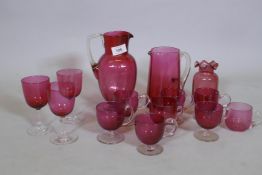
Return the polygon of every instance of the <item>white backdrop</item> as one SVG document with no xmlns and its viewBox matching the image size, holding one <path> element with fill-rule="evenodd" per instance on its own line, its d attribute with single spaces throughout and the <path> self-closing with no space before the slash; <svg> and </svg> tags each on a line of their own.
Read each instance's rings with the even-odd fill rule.
<svg viewBox="0 0 262 175">
<path fill-rule="evenodd" d="M 226 149 L 226 143 L 222 141 L 217 144 L 226 150 L 218 150 L 214 143 L 203 147 L 199 146 L 190 133 L 184 138 L 171 141 L 165 146 L 175 153 L 173 158 L 168 152 L 156 158 L 147 158 L 137 154 L 134 145 L 118 145 L 114 147 L 109 147 L 96 143 L 95 137 L 97 133 L 79 129 L 81 135 L 80 139 L 76 144 L 65 147 L 54 147 L 48 143 L 48 136 L 43 139 L 37 139 L 29 137 L 23 132 L 28 125 L 26 121 L 28 116 L 34 116 L 34 111 L 25 105 L 21 89 L 20 79 L 24 76 L 36 74 L 47 74 L 55 81 L 55 73 L 59 68 L 74 67 L 84 69 L 84 84 L 82 93 L 80 98 L 86 106 L 88 112 L 94 119 L 94 108 L 97 103 L 102 100 L 97 83 L 92 73 L 86 53 L 86 35 L 116 30 L 127 30 L 135 36 L 130 42 L 130 53 L 135 57 L 138 67 L 137 88 L 141 93 L 146 90 L 149 57 L 147 53 L 152 47 L 164 45 L 173 46 L 188 52 L 192 58 L 192 70 L 186 88 L 190 90 L 193 75 L 195 71 L 193 67 L 194 61 L 204 59 L 215 60 L 220 64 L 217 71 L 220 78 L 220 90 L 231 94 L 234 101 L 245 101 L 252 104 L 258 109 L 262 109 L 262 82 L 261 56 L 262 44 L 262 0 L 222 0 L 218 1 L 206 0 L 148 0 L 140 1 L 110 0 L 106 1 L 98 0 L 0 0 L 0 58 L 1 62 L 0 77 L 0 113 L 0 135 L 2 139 L 0 150 L 0 170 L 4 170 L 5 174 L 46 174 L 83 174 L 83 170 L 86 174 L 98 174 L 103 171 L 132 174 L 139 170 L 145 174 L 155 174 L 165 172 L 184 174 L 205 174 L 226 172 L 232 174 L 260 174 L 262 169 L 261 141 L 257 141 L 261 137 L 262 130 L 257 129 L 248 136 L 236 134 L 236 141 Z M 238 157 L 231 157 L 230 152 L 244 142 L 249 143 L 245 145 L 248 149 L 242 147 L 232 153 Z M 95 44 L 97 49 L 95 54 L 99 57 L 103 51 L 99 41 Z M 229 142 L 232 134 L 225 131 L 220 131 Z M 43 113 L 51 118 L 55 118 L 46 107 Z M 219 154 L 213 154 L 204 149 L 216 150 Z M 201 161 L 208 165 L 207 170 Z M 84 158 L 81 151 L 86 150 Z M 203 155 L 195 153 L 199 150 Z M 245 154 L 238 155 L 238 151 Z M 11 163 L 15 167 L 8 167 Z M 208 153 L 212 156 L 209 160 Z M 171 159 L 175 164 L 169 162 Z M 39 149 L 35 148 L 36 143 Z M 20 143 L 24 147 L 19 147 Z M 172 147 L 176 144 L 176 149 Z"/>
</svg>

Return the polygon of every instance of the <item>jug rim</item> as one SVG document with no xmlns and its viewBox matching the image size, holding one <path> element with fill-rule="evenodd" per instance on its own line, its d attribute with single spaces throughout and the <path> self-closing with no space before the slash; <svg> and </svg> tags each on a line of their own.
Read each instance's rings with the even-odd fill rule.
<svg viewBox="0 0 262 175">
<path fill-rule="evenodd" d="M 176 53 L 181 51 L 177 48 L 169 46 L 160 46 L 156 47 L 153 47 L 150 51 L 151 54 L 152 52 L 155 53 Z"/>
<path fill-rule="evenodd" d="M 130 38 L 134 36 L 129 32 L 122 30 L 117 30 L 113 31 L 105 32 L 106 33 L 102 34 L 108 37 L 116 37 L 126 35 L 130 37 Z"/>
</svg>

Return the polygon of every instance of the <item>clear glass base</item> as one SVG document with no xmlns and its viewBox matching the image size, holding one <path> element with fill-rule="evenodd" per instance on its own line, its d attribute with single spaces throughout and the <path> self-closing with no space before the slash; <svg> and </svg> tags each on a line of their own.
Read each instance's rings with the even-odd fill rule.
<svg viewBox="0 0 262 175">
<path fill-rule="evenodd" d="M 163 152 L 163 148 L 162 146 L 157 144 L 153 145 L 146 145 L 142 144 L 144 145 L 140 145 L 137 147 L 137 151 L 142 154 L 150 156 L 157 155 Z"/>
<path fill-rule="evenodd" d="M 201 141 L 210 142 L 211 142 L 215 141 L 219 139 L 219 137 L 215 132 L 208 130 L 199 130 L 194 133 L 194 137 Z"/>
<path fill-rule="evenodd" d="M 71 133 L 70 135 L 60 136 L 55 134 L 50 137 L 50 142 L 57 145 L 64 145 L 73 143 L 77 141 L 78 139 L 78 135 Z"/>
<path fill-rule="evenodd" d="M 27 133 L 31 136 L 39 136 L 46 135 L 49 131 L 49 127 L 48 127 L 44 125 L 36 125 L 38 126 L 34 126 L 32 127 L 27 129 Z"/>
<path fill-rule="evenodd" d="M 122 142 L 124 139 L 124 135 L 115 131 L 108 131 L 103 133 L 102 133 L 97 136 L 97 140 L 102 143 L 107 144 L 116 144 Z"/>
</svg>

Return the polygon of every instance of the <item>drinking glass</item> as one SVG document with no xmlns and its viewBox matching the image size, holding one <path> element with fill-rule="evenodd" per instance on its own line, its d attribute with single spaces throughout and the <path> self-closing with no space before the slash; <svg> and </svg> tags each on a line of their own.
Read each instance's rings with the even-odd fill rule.
<svg viewBox="0 0 262 175">
<path fill-rule="evenodd" d="M 59 88 L 60 93 L 65 97 L 70 99 L 71 98 L 77 97 L 81 93 L 82 87 L 82 70 L 78 69 L 66 68 L 67 69 L 62 69 L 57 71 L 56 74 L 57 76 L 57 80 Z M 78 118 L 80 120 L 77 116 L 78 115 L 70 115 L 65 118 L 64 121 L 66 120 L 68 122 L 78 122 Z"/>
<path fill-rule="evenodd" d="M 47 104 L 48 100 L 48 95 L 50 90 L 50 86 L 49 77 L 44 75 L 32 75 L 34 76 L 29 76 L 25 77 L 21 80 L 24 97 L 26 101 L 26 102 L 30 107 L 34 108 L 39 111 L 39 110 Z M 33 122 L 33 126 L 31 128 L 27 129 L 27 133 L 30 135 L 35 136 L 44 135 L 48 133 L 48 126 L 46 125 L 42 122 L 38 111 L 38 113 L 35 118 L 37 122 Z"/>
<path fill-rule="evenodd" d="M 226 109 L 225 119 L 225 123 L 228 129 L 232 130 L 233 131 L 237 131 L 242 132 L 259 125 L 262 124 L 262 117 L 260 112 L 256 111 L 254 111 L 252 106 L 246 103 L 240 102 L 232 102 L 230 103 L 229 103 Z"/>
<path fill-rule="evenodd" d="M 196 103 L 202 101 L 212 101 L 218 103 L 218 102 L 224 106 L 224 107 L 229 103 L 231 102 L 231 97 L 227 94 L 220 94 L 218 90 L 211 88 L 197 88 L 194 93 L 194 102 Z"/>
<path fill-rule="evenodd" d="M 51 90 L 49 99 L 48 103 L 51 111 L 57 116 L 58 116 L 60 120 L 59 120 L 61 124 L 61 128 L 54 128 L 55 130 L 55 134 L 50 137 L 50 142 L 54 144 L 60 145 L 69 144 L 74 142 L 77 141 L 78 137 L 77 135 L 71 132 L 66 131 L 64 125 L 66 125 L 67 124 L 63 122 L 63 118 L 67 116 L 67 115 L 71 113 L 74 107 L 75 102 L 75 98 L 74 97 L 70 98 L 70 99 L 63 96 L 61 94 L 59 91 L 58 83 L 56 82 L 52 82 L 51 85 Z"/>
<path fill-rule="evenodd" d="M 120 142 L 124 140 L 124 136 L 123 134 L 116 131 L 116 130 L 122 126 L 125 126 L 129 124 L 133 119 L 133 110 L 131 106 L 125 103 L 117 102 L 111 101 L 113 102 L 102 102 L 97 105 L 96 108 L 97 121 L 102 128 L 106 130 L 106 131 L 102 133 L 97 136 L 97 140 L 105 144 L 115 144 Z M 131 111 L 131 113 L 128 121 L 124 122 L 125 116 L 126 111 Z"/>
<path fill-rule="evenodd" d="M 219 125 L 221 122 L 222 117 L 223 113 L 223 107 L 222 105 L 215 102 L 209 101 L 200 101 L 202 102 L 197 102 L 195 105 L 195 118 L 197 122 L 200 127 L 204 128 L 204 130 L 199 130 L 194 133 L 195 138 L 196 138 L 199 140 L 209 142 L 218 140 L 219 136 L 214 132 L 209 129 L 212 129 Z"/>
<path fill-rule="evenodd" d="M 165 137 L 171 135 L 176 131 L 176 127 L 175 125 L 171 125 L 172 129 L 168 131 L 164 128 L 169 125 L 169 124 L 165 122 L 164 117 L 163 115 L 155 113 L 141 113 L 143 114 L 138 114 L 135 119 L 135 130 L 136 134 L 139 139 L 143 144 L 137 147 L 137 151 L 141 153 L 141 154 L 148 155 L 150 156 L 159 154 L 163 151 L 163 147 L 157 143 L 162 139 L 160 138 Z"/>
</svg>

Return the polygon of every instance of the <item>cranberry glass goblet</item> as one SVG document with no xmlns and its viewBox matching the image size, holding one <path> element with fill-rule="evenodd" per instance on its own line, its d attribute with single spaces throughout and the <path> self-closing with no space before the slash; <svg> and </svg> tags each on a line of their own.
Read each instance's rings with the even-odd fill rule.
<svg viewBox="0 0 262 175">
<path fill-rule="evenodd" d="M 105 144 L 115 144 L 120 142 L 124 140 L 124 135 L 116 131 L 116 130 L 122 126 L 126 126 L 127 125 L 132 121 L 133 117 L 133 110 L 131 106 L 125 103 L 115 102 L 101 102 L 103 103 L 99 103 L 96 107 L 97 120 L 99 124 L 102 128 L 106 130 L 106 132 L 102 133 L 97 136 L 97 140 Z M 126 111 L 131 111 L 128 122 L 124 122 Z"/>
<path fill-rule="evenodd" d="M 56 133 L 56 134 L 51 136 L 50 139 L 50 141 L 51 143 L 60 145 L 69 144 L 75 142 L 78 138 L 78 136 L 73 133 L 70 133 L 65 130 L 64 125 L 67 123 L 63 122 L 63 118 L 67 115 L 72 112 L 73 108 L 74 108 L 75 98 L 73 97 L 69 99 L 61 95 L 59 91 L 58 84 L 57 82 L 53 82 L 52 84 L 51 82 L 51 91 L 49 101 L 48 103 L 51 111 L 57 116 L 60 118 L 61 126 L 61 128 L 54 128 Z"/>
<path fill-rule="evenodd" d="M 79 96 L 80 92 L 81 94 L 82 86 L 82 70 L 78 69 L 74 69 L 68 68 L 67 69 L 63 69 L 59 70 L 56 72 L 59 89 L 60 93 L 65 97 L 69 99 L 72 98 Z M 76 122 L 78 119 L 77 115 L 69 115 L 71 116 L 68 116 L 64 119 L 68 122 Z"/>
<path fill-rule="evenodd" d="M 39 110 L 46 105 L 48 101 L 48 97 L 50 89 L 50 86 L 49 77 L 44 75 L 33 75 L 35 76 L 31 76 L 25 77 L 21 80 L 24 97 L 25 99 L 27 104 L 31 107 L 37 109 L 35 110 Z M 33 136 L 44 135 L 48 133 L 48 126 L 44 124 L 41 120 L 41 118 L 38 113 L 38 115 L 36 115 L 36 122 L 33 122 L 33 126 L 27 130 L 28 134 Z"/>
<path fill-rule="evenodd" d="M 172 128 L 172 129 L 168 131 L 167 132 L 166 127 L 170 125 L 169 124 L 165 122 L 164 118 L 165 117 L 160 114 L 154 113 L 141 113 L 136 116 L 135 123 L 135 130 L 136 134 L 139 139 L 143 144 L 137 147 L 137 151 L 141 153 L 141 154 L 148 155 L 150 156 L 159 154 L 163 151 L 163 147 L 161 145 L 157 144 L 161 139 L 161 138 L 166 137 L 170 135 L 176 131 L 176 126 L 171 124 Z"/>
<path fill-rule="evenodd" d="M 222 105 L 215 102 L 207 101 L 203 101 L 201 102 L 197 102 L 195 105 L 195 118 L 199 126 L 205 129 L 206 130 L 199 130 L 194 133 L 195 138 L 196 138 L 199 140 L 209 142 L 218 140 L 219 136 L 214 132 L 209 130 L 212 129 L 219 125 L 221 122 L 223 111 L 223 107 Z"/>
</svg>

